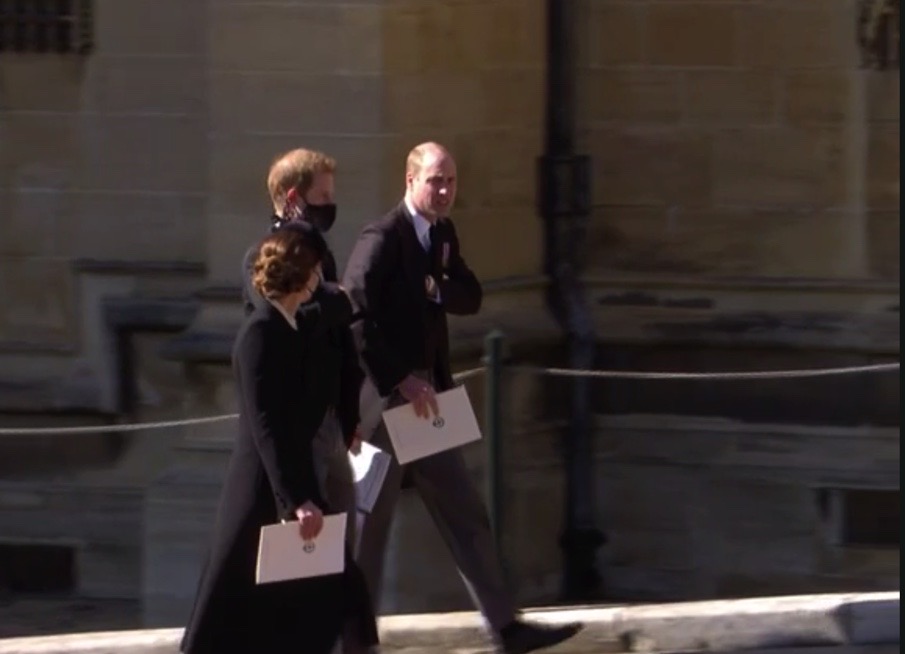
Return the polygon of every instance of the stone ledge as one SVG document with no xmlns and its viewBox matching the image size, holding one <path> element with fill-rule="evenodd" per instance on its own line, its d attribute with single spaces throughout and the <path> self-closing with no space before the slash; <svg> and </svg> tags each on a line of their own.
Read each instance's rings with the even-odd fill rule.
<svg viewBox="0 0 905 654">
<path fill-rule="evenodd" d="M 706 279 L 653 276 L 596 275 L 584 278 L 588 302 L 591 306 L 599 345 L 615 346 L 644 345 L 747 349 L 771 348 L 784 350 L 850 352 L 873 356 L 896 356 L 899 350 L 898 284 L 865 280 Z M 528 353 L 536 346 L 562 343 L 563 333 L 547 309 L 542 295 L 547 281 L 542 275 L 491 280 L 484 283 L 485 295 L 484 307 L 476 316 L 450 316 L 450 342 L 452 358 L 460 360 L 478 359 L 483 353 L 485 336 L 496 328 L 504 331 L 510 344 Z M 230 305 L 227 320 L 214 326 L 196 327 L 176 337 L 166 349 L 164 357 L 193 363 L 228 364 L 234 336 L 242 320 L 239 286 L 206 287 L 195 296 L 203 302 Z M 820 296 L 839 294 L 852 297 L 841 303 L 819 301 L 769 310 L 725 300 L 724 294 L 768 293 L 789 298 L 796 293 Z M 863 297 L 870 297 L 872 310 L 865 311 Z"/>
<path fill-rule="evenodd" d="M 229 365 L 235 338 L 235 331 L 193 331 L 189 330 L 173 338 L 160 350 L 160 354 L 164 359 L 196 364 Z"/>
<path fill-rule="evenodd" d="M 119 414 L 120 406 L 104 406 L 99 373 L 89 365 L 76 366 L 68 375 L 52 374 L 30 377 L 16 376 L 7 370 L 0 371 L 0 411 L 22 413 L 83 413 L 111 416 Z M 131 374 L 130 370 L 123 370 L 122 365 L 127 356 L 126 344 L 118 340 L 116 336 L 132 333 L 178 333 L 190 324 L 198 309 L 198 303 L 194 300 L 177 297 L 133 296 L 111 296 L 102 298 L 99 303 L 100 321 L 113 361 L 110 374 L 121 376 Z M 128 379 L 115 379 L 116 389 L 121 389 Z M 35 349 L 23 349 L 22 354 L 35 354 Z M 79 352 L 74 348 L 67 352 L 70 357 Z M 7 353 L 5 347 L 0 342 L 0 352 Z"/>
<path fill-rule="evenodd" d="M 585 622 L 585 630 L 560 651 L 612 651 L 616 642 L 629 652 L 639 649 L 666 651 L 763 649 L 899 643 L 899 592 L 813 595 L 602 608 L 545 609 L 528 611 L 531 618 L 550 623 Z M 141 630 L 0 640 L 0 654 L 176 654 L 182 629 Z M 488 647 L 481 617 L 474 613 L 387 616 L 381 619 L 380 627 L 384 650 L 429 647 L 435 652 L 439 648 L 480 648 Z"/>
<path fill-rule="evenodd" d="M 26 378 L 20 379 L 4 377 L 0 378 L 0 412 L 27 415 L 101 416 L 106 419 L 116 414 L 101 408 L 99 387 L 95 380 L 86 378 L 67 379 L 56 376 L 36 379 Z"/>
<path fill-rule="evenodd" d="M 159 332 L 177 332 L 188 327 L 198 310 L 197 302 L 190 299 L 162 297 L 109 297 L 103 299 L 101 303 L 105 321 L 109 327 L 121 330 Z"/>
<path fill-rule="evenodd" d="M 75 272 L 90 274 L 123 275 L 180 275 L 201 276 L 206 272 L 206 264 L 199 262 L 175 261 L 135 261 L 90 259 L 84 258 L 73 261 L 72 265 Z"/>
<path fill-rule="evenodd" d="M 695 289 L 768 292 L 773 291 L 784 293 L 840 293 L 898 295 L 900 287 L 898 282 L 879 279 L 842 278 L 768 277 L 749 276 L 717 277 L 653 274 L 607 273 L 592 273 L 584 276 L 585 283 L 591 288 L 603 288 L 607 287 L 630 288 L 639 291 L 655 289 Z"/>
</svg>

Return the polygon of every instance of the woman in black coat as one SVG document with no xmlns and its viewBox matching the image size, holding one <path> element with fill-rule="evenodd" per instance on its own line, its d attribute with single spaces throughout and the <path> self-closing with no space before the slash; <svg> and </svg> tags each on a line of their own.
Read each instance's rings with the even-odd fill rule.
<svg viewBox="0 0 905 654">
<path fill-rule="evenodd" d="M 342 322 L 351 316 L 351 303 L 342 291 L 334 289 L 323 298 L 315 321 L 296 310 L 311 297 L 319 282 L 319 256 L 304 234 L 295 230 L 281 230 L 263 239 L 252 271 L 256 290 L 269 300 L 250 313 L 237 336 L 233 353 L 233 368 L 238 388 L 239 430 L 220 500 L 211 547 L 200 580 L 194 607 L 184 634 L 180 650 L 186 654 L 330 654 L 341 640 L 344 652 L 369 652 L 377 643 L 376 623 L 364 579 L 347 549 L 343 574 L 259 585 L 254 582 L 260 527 L 283 520 L 299 520 L 300 544 L 319 533 L 325 513 L 331 513 L 316 479 L 312 440 L 328 409 L 322 402 L 305 400 L 316 396 L 317 383 L 306 361 L 306 339 L 330 321 Z"/>
</svg>

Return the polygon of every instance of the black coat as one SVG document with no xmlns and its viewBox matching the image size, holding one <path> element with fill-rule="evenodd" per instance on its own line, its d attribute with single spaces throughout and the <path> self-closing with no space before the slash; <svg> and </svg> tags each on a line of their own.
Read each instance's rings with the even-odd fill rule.
<svg viewBox="0 0 905 654">
<path fill-rule="evenodd" d="M 363 377 L 355 344 L 349 325 L 350 315 L 318 321 L 318 317 L 323 312 L 336 316 L 335 312 L 327 305 L 335 305 L 339 290 L 335 283 L 337 279 L 335 258 L 318 233 L 317 238 L 322 248 L 322 267 L 324 283 L 319 287 L 311 301 L 299 308 L 299 320 L 303 322 L 317 321 L 320 329 L 310 335 L 311 344 L 307 361 L 307 374 L 320 376 L 321 382 L 316 391 L 326 405 L 335 407 L 346 444 L 350 444 L 360 420 L 359 393 Z M 243 302 L 246 316 L 255 308 L 266 305 L 267 301 L 254 289 L 251 278 L 251 270 L 258 247 L 252 247 L 247 251 L 243 260 Z M 310 232 L 314 231 L 313 227 L 300 221 L 294 221 L 283 225 L 281 229 L 295 228 Z"/>
<path fill-rule="evenodd" d="M 238 332 L 233 353 L 233 369 L 238 388 L 239 428 L 221 495 L 209 551 L 202 573 L 194 606 L 180 649 L 187 654 L 238 654 L 294 652 L 327 654 L 340 634 L 342 625 L 351 615 L 357 618 L 364 643 L 377 643 L 376 625 L 363 577 L 347 551 L 344 574 L 257 586 L 254 579 L 260 527 L 294 517 L 295 509 L 309 500 L 331 514 L 317 486 L 311 443 L 323 417 L 324 407 L 308 400 L 309 392 L 320 380 L 306 375 L 305 359 L 313 324 L 300 322 L 298 331 L 293 330 L 279 311 L 269 304 L 254 310 Z"/>
<path fill-rule="evenodd" d="M 447 314 L 465 315 L 477 313 L 483 300 L 481 285 L 460 254 L 459 241 L 452 221 L 444 218 L 436 223 L 429 254 L 419 243 L 411 217 L 404 203 L 400 203 L 395 209 L 363 230 L 351 254 L 343 279 L 359 318 L 352 327 L 366 372 L 373 380 L 381 396 L 386 397 L 413 370 L 432 368 L 438 390 L 446 390 L 453 386 L 449 357 Z M 425 282 L 428 273 L 438 284 L 442 301 L 439 306 L 428 299 Z"/>
</svg>

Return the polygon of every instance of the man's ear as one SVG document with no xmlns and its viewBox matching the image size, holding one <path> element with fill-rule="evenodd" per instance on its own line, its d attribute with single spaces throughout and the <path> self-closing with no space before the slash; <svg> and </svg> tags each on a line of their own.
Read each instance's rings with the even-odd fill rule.
<svg viewBox="0 0 905 654">
<path fill-rule="evenodd" d="M 297 188 L 292 188 L 287 192 L 285 200 L 287 204 L 296 204 L 299 199 L 299 194 Z"/>
</svg>

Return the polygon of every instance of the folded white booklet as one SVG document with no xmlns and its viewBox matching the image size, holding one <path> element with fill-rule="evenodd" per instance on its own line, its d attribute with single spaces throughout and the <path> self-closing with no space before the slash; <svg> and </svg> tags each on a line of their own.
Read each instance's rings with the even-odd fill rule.
<svg viewBox="0 0 905 654">
<path fill-rule="evenodd" d="M 362 442 L 360 454 L 348 454 L 353 473 L 355 485 L 356 503 L 358 510 L 367 513 L 371 512 L 382 488 L 388 469 L 392 459 L 390 454 L 366 442 Z"/>
<path fill-rule="evenodd" d="M 383 411 L 383 419 L 394 448 L 397 459 L 401 465 L 419 459 L 481 439 L 481 432 L 471 404 L 464 386 L 460 386 L 436 395 L 440 415 L 421 418 L 416 415 L 411 404 L 407 404 Z"/>
<path fill-rule="evenodd" d="M 293 521 L 261 527 L 256 572 L 256 583 L 260 584 L 327 575 L 344 572 L 345 554 L 344 546 L 346 525 L 346 514 L 325 516 L 322 530 L 314 540 L 302 541 L 300 534 L 298 521 Z"/>
</svg>

